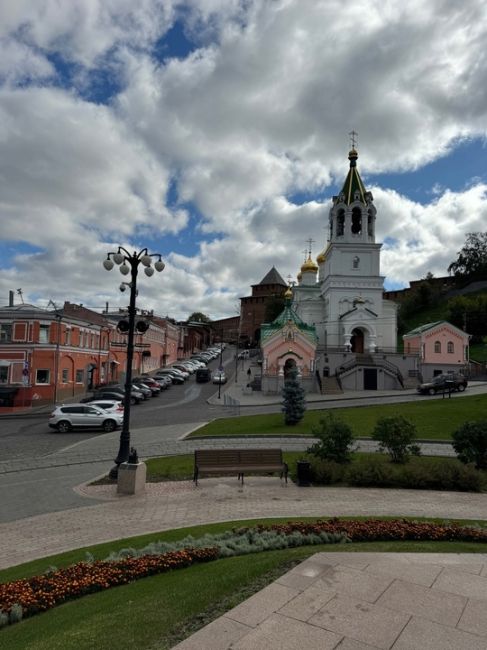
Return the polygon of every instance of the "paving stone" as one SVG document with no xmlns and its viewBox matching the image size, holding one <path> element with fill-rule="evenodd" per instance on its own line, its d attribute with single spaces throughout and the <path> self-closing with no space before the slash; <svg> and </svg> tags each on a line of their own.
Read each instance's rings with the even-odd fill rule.
<svg viewBox="0 0 487 650">
<path fill-rule="evenodd" d="M 431 586 L 442 570 L 442 566 L 436 565 L 414 563 L 405 558 L 385 558 L 387 559 L 373 561 L 366 567 L 366 572 L 375 575 L 380 575 L 400 578 L 413 583 L 426 586 Z"/>
<path fill-rule="evenodd" d="M 429 620 L 454 627 L 458 622 L 467 602 L 465 597 L 433 589 L 401 580 L 395 580 L 391 586 L 386 590 L 378 600 L 376 604 L 398 611 L 420 616 Z"/>
<path fill-rule="evenodd" d="M 335 633 L 275 614 L 270 617 L 234 644 L 231 650 L 295 650 L 299 648 L 310 650 L 334 650 L 341 639 L 341 635 Z"/>
<path fill-rule="evenodd" d="M 228 650 L 229 647 L 252 629 L 247 626 L 223 616 L 217 619 L 192 635 L 185 640 L 174 647 L 173 650 L 201 650 L 205 649 L 218 650 Z"/>
<path fill-rule="evenodd" d="M 474 598 L 478 600 L 487 600 L 487 577 L 479 576 L 456 569 L 444 569 L 431 588 L 442 591 L 462 595 L 468 598 Z"/>
<path fill-rule="evenodd" d="M 226 617 L 252 627 L 256 626 L 299 594 L 297 590 L 275 583 L 273 583 L 226 613 Z"/>
<path fill-rule="evenodd" d="M 403 631 L 394 645 L 392 650 L 486 650 L 486 639 L 482 638 L 469 633 L 443 626 L 428 620 L 417 617 L 413 617 Z"/>
<path fill-rule="evenodd" d="M 340 644 L 337 646 L 336 650 L 377 650 L 377 646 L 373 646 L 347 638 L 342 640 Z"/>
<path fill-rule="evenodd" d="M 350 567 L 338 565 L 329 569 L 314 583 L 317 588 L 323 588 L 327 590 L 332 590 L 343 594 L 347 594 L 356 598 L 370 602 L 375 602 L 393 581 L 393 577 L 376 576 Z"/>
<path fill-rule="evenodd" d="M 322 627 L 326 629 L 364 643 L 386 650 L 390 648 L 410 618 L 408 614 L 397 612 L 366 602 L 344 596 L 337 596 L 330 601 L 316 614 L 309 619 L 308 623 Z"/>
<path fill-rule="evenodd" d="M 469 599 L 464 611 L 457 626 L 460 629 L 477 635 L 487 637 L 487 600 L 481 600 Z"/>
<path fill-rule="evenodd" d="M 306 621 L 317 612 L 330 600 L 337 595 L 333 590 L 318 589 L 312 586 L 301 593 L 277 611 L 283 615 L 303 621 Z"/>
<path fill-rule="evenodd" d="M 294 569 L 280 577 L 276 582 L 299 590 L 305 589 L 315 582 L 321 575 L 331 567 L 331 565 L 326 565 L 313 562 L 307 560 Z"/>
</svg>

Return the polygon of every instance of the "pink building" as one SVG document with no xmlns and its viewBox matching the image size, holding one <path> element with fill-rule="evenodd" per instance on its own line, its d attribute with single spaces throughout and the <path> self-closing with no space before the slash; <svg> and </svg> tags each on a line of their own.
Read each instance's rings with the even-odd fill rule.
<svg viewBox="0 0 487 650">
<path fill-rule="evenodd" d="M 469 351 L 469 341 L 470 335 L 446 321 L 438 321 L 420 326 L 409 332 L 403 336 L 405 354 L 418 353 L 418 372 L 423 381 L 428 381 L 433 377 L 441 373 L 458 372 L 468 375 Z"/>
</svg>

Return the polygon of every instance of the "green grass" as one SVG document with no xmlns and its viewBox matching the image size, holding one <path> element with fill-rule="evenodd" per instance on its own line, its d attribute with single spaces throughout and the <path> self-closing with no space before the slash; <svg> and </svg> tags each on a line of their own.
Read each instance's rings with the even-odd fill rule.
<svg viewBox="0 0 487 650">
<path fill-rule="evenodd" d="M 425 397 L 423 401 L 333 409 L 333 414 L 349 424 L 356 437 L 370 437 L 378 418 L 382 417 L 402 415 L 416 424 L 419 440 L 441 440 L 450 441 L 452 432 L 466 421 L 483 419 L 487 410 L 487 395 L 477 395 L 451 399 L 439 397 L 433 398 Z M 270 414 L 217 419 L 190 434 L 190 438 L 201 437 L 254 436 L 270 435 L 277 436 L 309 436 L 313 425 L 317 424 L 320 418 L 329 411 L 325 410 L 307 411 L 302 421 L 294 426 L 285 426 L 282 414 Z"/>
<path fill-rule="evenodd" d="M 483 545 L 471 543 L 433 542 L 369 542 L 296 548 L 220 560 L 144 579 L 128 585 L 85 597 L 65 604 L 45 613 L 4 629 L 0 633 L 2 646 L 11 650 L 94 650 L 112 650 L 115 646 L 121 650 L 163 650 L 171 647 L 201 626 L 216 618 L 276 578 L 296 563 L 318 551 L 431 552 L 483 552 Z M 142 546 L 155 539 L 179 539 L 190 533 L 196 536 L 209 532 L 219 532 L 237 525 L 258 523 L 247 521 L 210 525 L 152 534 L 96 546 L 89 549 L 97 558 L 105 557 L 110 551 L 129 546 Z M 38 573 L 51 565 L 64 566 L 84 557 L 85 549 L 43 559 L 0 572 L 1 581 Z M 277 519 L 271 521 L 286 521 L 290 519 Z"/>
</svg>

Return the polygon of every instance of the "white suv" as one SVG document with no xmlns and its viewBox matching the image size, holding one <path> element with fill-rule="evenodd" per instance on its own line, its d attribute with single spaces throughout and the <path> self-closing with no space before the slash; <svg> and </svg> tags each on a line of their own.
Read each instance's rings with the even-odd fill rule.
<svg viewBox="0 0 487 650">
<path fill-rule="evenodd" d="M 62 433 L 68 432 L 74 428 L 101 428 L 106 432 L 112 431 L 123 424 L 123 413 L 110 413 L 98 407 L 87 404 L 70 404 L 56 407 L 49 419 L 49 427 L 53 428 Z"/>
</svg>

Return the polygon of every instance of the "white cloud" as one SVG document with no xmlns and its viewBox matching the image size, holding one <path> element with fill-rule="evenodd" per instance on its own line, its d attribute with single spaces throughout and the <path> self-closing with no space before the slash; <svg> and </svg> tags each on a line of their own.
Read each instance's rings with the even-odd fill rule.
<svg viewBox="0 0 487 650">
<path fill-rule="evenodd" d="M 124 301 L 111 274 L 100 274 L 100 262 L 113 241 L 162 249 L 169 264 L 159 282 L 144 280 L 142 296 L 153 307 L 181 318 L 196 309 L 216 316 L 234 312 L 234 303 L 275 264 L 283 276 L 298 271 L 306 238 L 315 239 L 314 254 L 323 248 L 326 238 L 332 180 L 341 183 L 347 171 L 348 130 L 359 130 L 360 163 L 368 173 L 414 170 L 447 154 L 460 140 L 485 135 L 487 78 L 484 50 L 487 33 L 487 6 L 480 0 L 459 3 L 448 0 L 399 2 L 318 0 L 241 1 L 237 0 L 138 0 L 73 0 L 69 2 L 17 0 L 0 6 L 1 81 L 0 98 L 0 235 L 4 241 L 23 241 L 44 251 L 38 255 L 19 258 L 0 277 L 0 292 L 5 296 L 15 280 L 25 291 L 89 304 Z M 485 229 L 486 205 L 484 178 L 456 194 L 438 177 L 430 204 L 416 203 L 389 188 L 373 188 L 378 210 L 378 240 L 385 240 L 381 266 L 390 281 L 403 284 L 430 271 L 441 276 L 464 242 L 466 232 Z M 198 48 L 184 58 L 155 60 L 151 48 L 179 18 Z M 203 240 L 195 256 L 166 248 L 161 235 L 176 235 L 188 226 L 192 206 L 203 216 L 193 229 Z M 100 71 L 115 76 L 122 90 L 104 106 L 88 102 L 84 92 Z M 73 88 L 58 88 L 53 53 L 72 64 Z M 302 191 L 302 205 L 294 205 L 291 196 Z"/>
</svg>

